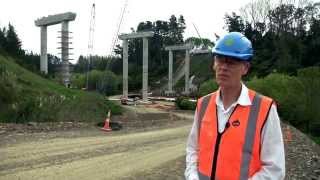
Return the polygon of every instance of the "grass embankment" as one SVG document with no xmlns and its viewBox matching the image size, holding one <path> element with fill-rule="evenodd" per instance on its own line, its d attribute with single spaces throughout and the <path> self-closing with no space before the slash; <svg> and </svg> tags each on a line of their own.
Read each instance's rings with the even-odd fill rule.
<svg viewBox="0 0 320 180">
<path fill-rule="evenodd" d="M 46 79 L 23 68 L 15 63 L 15 59 L 7 56 L 0 55 L 0 122 L 12 122 L 19 123 L 31 121 L 40 122 L 67 121 L 95 122 L 100 121 L 106 117 L 107 110 L 110 108 L 113 114 L 117 114 L 121 113 L 121 108 L 118 106 L 104 99 L 104 97 L 96 93 L 66 88 L 63 86 L 49 79 Z"/>
</svg>

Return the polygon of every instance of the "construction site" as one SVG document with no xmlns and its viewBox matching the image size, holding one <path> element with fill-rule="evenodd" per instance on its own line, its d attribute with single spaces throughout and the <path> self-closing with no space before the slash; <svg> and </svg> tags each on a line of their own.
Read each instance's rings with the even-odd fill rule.
<svg viewBox="0 0 320 180">
<path fill-rule="evenodd" d="M 199 98 L 215 91 L 219 88 L 216 77 L 213 50 L 220 36 L 213 32 L 217 40 L 214 42 L 202 37 L 196 25 L 192 23 L 195 36 L 185 41 L 182 36 L 185 23 L 182 15 L 178 19 L 172 14 L 170 21 L 141 22 L 136 29 L 132 28 L 130 33 L 122 33 L 122 27 L 128 7 L 128 0 L 126 0 L 121 10 L 112 41 L 109 54 L 105 57 L 100 57 L 94 53 L 95 46 L 96 14 L 97 3 L 93 2 L 90 7 L 89 32 L 86 54 L 80 56 L 76 64 L 71 63 L 76 40 L 72 35 L 78 30 L 70 28 L 70 23 L 75 23 L 82 16 L 72 11 L 55 14 L 45 15 L 34 20 L 34 26 L 40 30 L 40 42 L 36 42 L 40 48 L 37 70 L 31 70 L 20 61 L 21 57 L 12 55 L 0 48 L 0 82 L 4 90 L 0 89 L 0 93 L 8 93 L 0 97 L 0 180 L 84 179 L 105 180 L 141 180 L 185 180 L 187 140 L 193 124 L 202 111 L 195 112 Z M 281 131 L 285 157 L 285 180 L 320 180 L 320 159 L 319 132 L 320 125 L 316 119 L 318 93 L 313 91 L 319 86 L 317 79 L 318 69 L 298 70 L 282 75 L 278 69 L 266 70 L 274 64 L 282 68 L 282 62 L 258 62 L 253 64 L 252 76 L 246 76 L 240 82 L 276 98 L 270 105 L 267 116 L 273 104 L 279 106 Z M 58 35 L 59 62 L 52 68 L 52 59 L 48 52 L 48 26 L 61 25 Z M 312 90 L 303 93 L 304 101 L 293 102 L 300 90 L 301 84 Z M 244 23 L 235 17 L 225 15 L 225 19 L 231 18 L 230 22 Z M 256 35 L 252 36 L 256 45 L 260 36 Z M 175 24 L 177 29 L 164 31 Z M 292 64 L 288 63 L 288 70 L 294 69 Z M 231 67 L 229 60 L 223 63 L 229 63 L 224 67 Z M 262 33 L 261 37 L 270 35 L 267 33 Z M 305 115 L 310 119 L 301 120 Z M 268 56 L 258 54 L 258 58 Z M 261 46 L 258 53 L 264 52 Z M 312 71 L 312 75 L 308 74 L 308 70 Z M 96 66 L 101 62 L 100 67 Z"/>
<path fill-rule="evenodd" d="M 68 122 L 60 123 L 49 123 L 21 125 L 10 125 L 0 124 L 1 147 L 0 178 L 4 180 L 23 179 L 127 179 L 155 179 L 159 180 L 166 179 L 184 179 L 186 141 L 193 119 L 193 111 L 186 111 L 176 110 L 171 103 L 158 102 L 153 104 L 125 106 L 126 112 L 121 116 L 110 116 L 110 126 L 106 127 L 104 123 L 94 126 L 92 124 Z M 282 123 L 286 154 L 286 179 L 290 180 L 295 179 L 319 179 L 319 158 L 320 148 L 305 135 L 291 126 Z M 104 129 L 109 127 L 112 131 Z"/>
</svg>

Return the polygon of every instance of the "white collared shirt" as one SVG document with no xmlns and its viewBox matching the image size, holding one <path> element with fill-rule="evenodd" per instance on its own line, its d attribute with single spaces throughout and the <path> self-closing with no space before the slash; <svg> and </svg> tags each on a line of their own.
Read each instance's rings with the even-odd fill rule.
<svg viewBox="0 0 320 180">
<path fill-rule="evenodd" d="M 277 111 L 276 106 L 272 104 L 266 123 L 262 129 L 261 144 L 261 151 L 260 158 L 262 162 L 262 166 L 261 170 L 254 175 L 250 180 L 266 180 L 264 179 L 280 180 L 284 179 L 285 173 L 285 162 L 284 147 L 279 117 Z M 187 152 L 186 159 L 186 163 L 185 178 L 188 180 L 199 180 L 197 166 L 198 159 L 197 155 L 198 145 L 198 130 L 199 124 L 196 110 L 194 118 L 194 122 L 188 138 L 186 152 Z M 236 105 L 238 104 L 242 106 L 248 106 L 252 105 L 251 101 L 249 97 L 249 92 L 247 87 L 242 83 L 241 93 L 237 101 L 233 103 L 226 109 L 224 107 L 221 99 L 219 95 L 216 96 L 216 101 L 218 116 L 218 130 L 221 134 L 224 130 L 227 122 Z"/>
</svg>

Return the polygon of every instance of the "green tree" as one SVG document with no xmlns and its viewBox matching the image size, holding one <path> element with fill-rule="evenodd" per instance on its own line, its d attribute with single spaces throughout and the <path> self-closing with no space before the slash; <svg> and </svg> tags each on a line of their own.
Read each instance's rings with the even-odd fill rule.
<svg viewBox="0 0 320 180">
<path fill-rule="evenodd" d="M 168 45 L 180 44 L 184 43 L 183 36 L 184 31 L 186 27 L 184 18 L 181 14 L 177 19 L 175 15 L 172 15 L 168 21 L 158 20 L 154 22 L 149 21 L 141 22 L 138 25 L 136 30 L 132 27 L 132 32 L 154 31 L 154 36 L 151 38 L 149 38 L 149 65 L 150 78 L 149 79 L 151 84 L 163 77 L 161 75 L 167 72 L 168 62 L 168 52 L 164 50 L 164 47 Z M 129 88 L 141 88 L 139 85 L 141 80 L 142 64 L 142 39 L 130 39 L 128 42 L 128 50 L 129 58 L 128 56 L 129 66 L 129 73 L 131 77 L 132 81 L 136 83 L 135 85 L 129 83 Z M 122 56 L 122 48 L 120 45 L 116 45 L 115 51 L 118 55 Z"/>
<path fill-rule="evenodd" d="M 304 8 L 306 9 L 307 19 L 309 19 L 308 24 L 309 22 L 310 27 L 308 32 L 307 30 L 307 35 L 305 38 L 303 42 L 307 48 L 306 47 L 305 53 L 305 57 L 302 62 L 303 67 L 306 67 L 315 65 L 319 66 L 320 64 L 320 58 L 319 60 L 320 54 L 320 50 L 319 52 L 320 46 L 320 15 L 319 8 L 320 7 L 316 8 L 315 7 L 311 5 Z"/>
<path fill-rule="evenodd" d="M 227 14 L 225 15 L 224 20 L 225 18 L 226 27 L 227 31 L 231 32 L 235 31 L 238 32 L 242 32 L 243 34 L 245 26 L 245 25 L 241 17 L 241 16 L 238 15 L 234 12 L 232 12 L 231 15 Z"/>
<path fill-rule="evenodd" d="M 320 130 L 318 129 L 314 129 L 312 128 L 316 125 L 319 129 L 320 125 L 320 113 L 319 109 L 320 105 L 320 93 L 316 93 L 319 91 L 320 85 L 320 79 L 319 81 L 320 73 L 320 68 L 318 67 L 307 67 L 309 68 L 300 69 L 298 72 L 298 78 L 304 88 L 302 92 L 301 91 L 302 96 L 305 100 L 304 113 L 304 120 L 305 128 L 306 132 L 314 131 L 315 132 Z"/>
<path fill-rule="evenodd" d="M 7 43 L 6 40 L 7 42 L 6 35 L 6 30 L 4 27 L 2 30 L 0 26 L 0 50 L 5 50 L 5 48 Z"/>
<path fill-rule="evenodd" d="M 74 69 L 75 72 L 80 73 L 85 73 L 87 70 L 88 61 L 87 58 L 81 55 L 80 55 Z"/>
<path fill-rule="evenodd" d="M 5 49 L 9 54 L 16 55 L 20 55 L 22 54 L 21 43 L 21 42 L 16 32 L 14 27 L 9 23 L 8 28 L 8 30 L 6 32 L 6 44 Z"/>
<path fill-rule="evenodd" d="M 191 38 L 187 38 L 185 41 L 186 43 L 190 43 L 194 45 L 196 47 L 209 48 L 207 47 L 211 48 L 215 45 L 214 44 L 211 40 L 206 38 L 190 37 Z"/>
</svg>

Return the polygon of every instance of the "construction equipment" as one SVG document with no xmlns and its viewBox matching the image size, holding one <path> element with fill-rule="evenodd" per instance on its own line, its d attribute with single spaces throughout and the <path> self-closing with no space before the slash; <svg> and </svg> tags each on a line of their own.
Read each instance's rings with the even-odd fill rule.
<svg viewBox="0 0 320 180">
<path fill-rule="evenodd" d="M 91 14 L 89 30 L 88 48 L 87 57 L 87 63 L 86 80 L 86 88 L 88 91 L 89 87 L 89 76 L 91 60 L 92 55 L 93 51 L 94 36 L 95 20 L 95 3 L 93 3 L 91 10 Z"/>
</svg>

